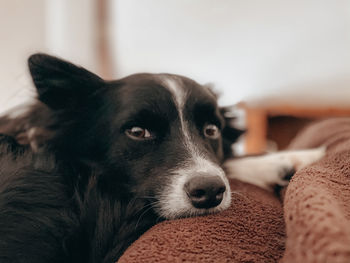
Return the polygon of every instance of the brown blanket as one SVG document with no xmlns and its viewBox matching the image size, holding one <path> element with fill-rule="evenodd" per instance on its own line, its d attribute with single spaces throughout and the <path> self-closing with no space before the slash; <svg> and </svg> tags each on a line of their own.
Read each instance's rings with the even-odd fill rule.
<svg viewBox="0 0 350 263">
<path fill-rule="evenodd" d="M 275 262 L 280 260 L 287 263 L 302 262 L 350 262 L 350 119 L 343 118 L 320 122 L 309 127 L 294 140 L 291 145 L 291 149 L 316 147 L 322 144 L 327 144 L 327 156 L 317 163 L 303 169 L 295 175 L 287 189 L 284 200 L 284 212 L 280 200 L 274 195 L 254 186 L 236 181 L 231 181 L 233 202 L 230 209 L 219 214 L 162 222 L 151 229 L 130 246 L 118 262 Z"/>
<path fill-rule="evenodd" d="M 284 202 L 284 209 L 287 235 L 286 246 L 283 262 L 332 262 L 350 262 L 350 118 L 341 118 L 324 121 L 314 124 L 308 128 L 293 141 L 290 146 L 291 149 L 313 147 L 323 144 L 327 145 L 327 156 L 320 161 L 298 172 L 293 178 L 287 189 Z"/>
<path fill-rule="evenodd" d="M 232 181 L 233 201 L 231 208 L 221 213 L 207 216 L 167 221 L 158 224 L 147 232 L 133 244 L 129 248 L 118 262 L 238 262 L 274 262 L 280 258 L 284 249 L 284 225 L 282 207 L 280 202 L 274 195 L 254 186 Z"/>
</svg>

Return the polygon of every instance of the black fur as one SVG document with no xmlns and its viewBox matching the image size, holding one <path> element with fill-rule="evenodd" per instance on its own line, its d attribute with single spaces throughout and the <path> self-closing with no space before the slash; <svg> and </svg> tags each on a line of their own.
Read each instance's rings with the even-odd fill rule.
<svg viewBox="0 0 350 263">
<path fill-rule="evenodd" d="M 162 220 L 152 207 L 156 195 L 169 178 L 167 171 L 186 158 L 179 143 L 180 137 L 175 133 L 178 117 L 169 91 L 157 84 L 152 74 L 139 74 L 115 81 L 105 81 L 87 70 L 50 56 L 37 53 L 29 58 L 29 68 L 38 93 L 38 102 L 24 114 L 16 118 L 4 117 L 0 119 L 0 262 L 115 262 L 130 244 L 157 221 Z M 217 107 L 215 97 L 203 92 L 198 84 L 183 77 L 184 85 L 188 86 L 190 103 L 186 104 L 186 118 L 191 119 L 191 132 L 197 135 L 196 139 L 204 152 L 217 162 L 221 162 L 225 155 L 230 155 L 230 146 L 240 134 L 239 130 L 224 125 L 224 120 Z M 134 126 L 141 126 L 152 130 L 153 140 L 135 141 L 125 136 L 125 131 Z M 218 141 L 211 141 L 199 135 L 203 126 L 207 121 L 221 126 L 223 138 Z"/>
</svg>

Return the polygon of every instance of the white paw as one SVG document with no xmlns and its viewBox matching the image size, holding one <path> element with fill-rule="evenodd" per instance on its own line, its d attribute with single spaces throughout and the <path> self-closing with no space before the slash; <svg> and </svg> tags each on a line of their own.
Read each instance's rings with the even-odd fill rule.
<svg viewBox="0 0 350 263">
<path fill-rule="evenodd" d="M 276 185 L 284 186 L 288 185 L 290 179 L 294 172 L 321 159 L 325 154 L 326 148 L 324 147 L 314 149 L 293 151 L 285 151 L 259 156 L 249 157 L 245 157 L 237 159 L 233 159 L 225 162 L 223 167 L 226 171 L 228 177 L 236 179 L 253 184 L 268 190 L 272 191 Z"/>
<path fill-rule="evenodd" d="M 237 159 L 230 160 L 224 163 L 224 168 L 229 178 L 237 179 L 246 182 L 253 184 L 265 189 L 272 191 L 275 185 L 279 185 L 284 186 L 288 184 L 289 178 L 286 179 L 287 175 L 293 174 L 295 170 L 293 164 L 290 160 L 286 159 L 279 158 L 281 157 L 273 155 L 268 155 L 253 157 L 248 157 Z"/>
<path fill-rule="evenodd" d="M 290 157 L 294 165 L 296 171 L 297 171 L 315 162 L 316 162 L 324 157 L 326 153 L 326 148 L 327 147 L 323 146 L 318 148 L 305 150 L 295 151 L 291 152 L 291 156 Z"/>
</svg>

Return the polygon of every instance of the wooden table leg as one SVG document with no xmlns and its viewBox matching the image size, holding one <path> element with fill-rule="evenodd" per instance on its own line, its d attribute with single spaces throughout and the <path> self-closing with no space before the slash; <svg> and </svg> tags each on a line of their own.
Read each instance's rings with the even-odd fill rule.
<svg viewBox="0 0 350 263">
<path fill-rule="evenodd" d="M 257 154 L 265 152 L 267 143 L 266 141 L 267 125 L 267 114 L 265 110 L 259 109 L 250 108 L 246 108 L 246 126 L 247 132 L 245 136 L 245 150 L 247 154 Z"/>
</svg>

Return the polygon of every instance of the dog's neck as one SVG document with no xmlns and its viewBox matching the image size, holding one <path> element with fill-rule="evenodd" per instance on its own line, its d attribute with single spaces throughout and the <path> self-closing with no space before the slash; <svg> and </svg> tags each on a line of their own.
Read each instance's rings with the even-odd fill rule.
<svg viewBox="0 0 350 263">
<path fill-rule="evenodd" d="M 81 255 L 74 254 L 76 244 L 79 244 L 80 250 L 88 251 L 89 253 L 84 260 L 87 262 L 113 262 L 120 257 L 127 247 L 134 241 L 144 232 L 157 222 L 158 218 L 147 200 L 126 195 L 124 199 L 117 198 L 113 199 L 105 197 L 103 192 L 99 190 L 93 177 L 89 181 L 83 197 L 78 194 L 75 197 L 77 208 L 79 212 L 79 219 L 80 225 L 77 232 L 66 246 L 70 250 L 67 252 L 75 258 L 76 255 L 78 263 L 81 259 Z M 75 235 L 83 240 L 74 240 Z"/>
<path fill-rule="evenodd" d="M 135 196 L 135 194 L 128 192 L 122 186 L 112 193 L 110 189 L 105 189 L 105 186 L 100 184 L 99 177 L 113 172 L 94 163 L 89 161 L 69 161 L 60 159 L 60 163 L 64 172 L 70 171 L 68 179 L 72 187 L 73 203 L 75 207 L 76 214 L 79 225 L 76 230 L 67 240 L 65 246 L 69 255 L 74 258 L 73 262 L 113 262 L 120 257 L 127 247 L 143 233 L 157 222 L 161 220 L 155 213 L 149 200 Z M 86 251 L 87 255 L 76 254 L 76 251 Z"/>
</svg>

